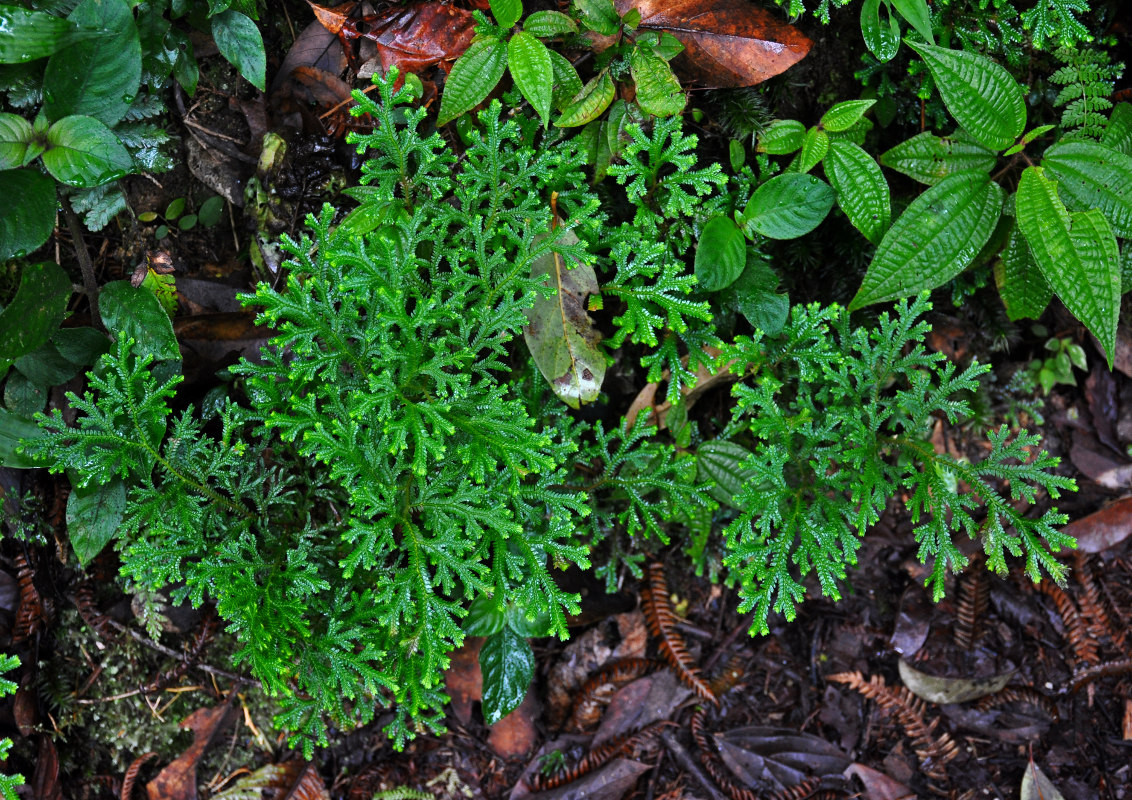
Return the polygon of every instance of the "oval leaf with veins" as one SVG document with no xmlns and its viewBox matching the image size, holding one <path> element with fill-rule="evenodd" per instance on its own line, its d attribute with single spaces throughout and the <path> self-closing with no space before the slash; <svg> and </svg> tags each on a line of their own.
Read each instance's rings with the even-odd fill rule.
<svg viewBox="0 0 1132 800">
<path fill-rule="evenodd" d="M 545 284 L 555 291 L 550 297 L 539 297 L 532 309 L 527 310 L 528 324 L 524 329 L 524 338 L 537 366 L 559 398 L 573 408 L 597 399 L 607 364 L 599 347 L 600 337 L 586 311 L 585 299 L 588 294 L 598 294 L 599 286 L 592 265 L 568 262 L 557 252 L 551 251 L 532 263 L 532 278 L 543 278 Z M 574 245 L 579 241 L 572 231 L 567 231 L 559 240 L 564 246 Z"/>
</svg>

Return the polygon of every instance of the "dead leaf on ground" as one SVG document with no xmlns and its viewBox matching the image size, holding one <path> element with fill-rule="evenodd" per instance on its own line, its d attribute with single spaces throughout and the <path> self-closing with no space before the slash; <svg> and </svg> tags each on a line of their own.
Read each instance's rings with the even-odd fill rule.
<svg viewBox="0 0 1132 800">
<path fill-rule="evenodd" d="M 316 21 L 311 23 L 300 33 L 284 58 L 271 87 L 272 95 L 278 89 L 296 67 L 301 66 L 314 67 L 335 75 L 341 74 L 347 65 L 347 59 L 341 43 L 336 34 L 320 23 Z"/>
<path fill-rule="evenodd" d="M 926 640 L 930 631 L 933 605 L 923 587 L 918 585 L 910 585 L 903 593 L 890 642 L 896 652 L 907 658 L 918 652 Z"/>
<path fill-rule="evenodd" d="M 966 702 L 998 692 L 1006 686 L 1014 675 L 1014 671 L 982 678 L 950 678 L 930 675 L 911 666 L 902 657 L 899 661 L 899 674 L 904 684 L 913 694 L 930 702 L 942 705 Z"/>
<path fill-rule="evenodd" d="M 755 85 L 781 73 L 803 58 L 809 52 L 812 42 L 796 28 L 780 20 L 777 15 L 745 0 L 615 0 L 616 10 L 623 15 L 635 6 L 642 15 L 638 31 L 667 32 L 679 39 L 686 49 L 672 62 L 677 70 L 699 85 L 708 88 L 731 88 Z"/>
<path fill-rule="evenodd" d="M 59 780 L 59 772 L 60 768 L 58 754 L 54 744 L 48 735 L 44 734 L 39 737 L 38 753 L 31 787 L 33 800 L 62 800 L 62 792 Z"/>
<path fill-rule="evenodd" d="M 532 686 L 519 707 L 491 726 L 488 738 L 488 744 L 495 753 L 506 760 L 523 756 L 530 752 L 539 738 L 534 722 L 540 715 L 541 709 Z"/>
<path fill-rule="evenodd" d="M 548 676 L 547 683 L 548 718 L 553 729 L 560 727 L 570 713 L 576 693 L 586 681 L 591 673 L 611 658 L 612 648 L 606 642 L 602 626 L 587 629 L 581 636 L 572 637 Z"/>
<path fill-rule="evenodd" d="M 1050 780 L 1031 759 L 1022 778 L 1020 793 L 1020 800 L 1065 800 L 1064 796 L 1060 793 Z"/>
<path fill-rule="evenodd" d="M 193 731 L 194 742 L 176 759 L 162 770 L 147 786 L 148 800 L 197 800 L 197 767 L 201 757 L 217 734 L 227 724 L 236 692 L 232 691 L 224 702 L 214 707 L 197 709 L 181 722 L 179 727 Z"/>
<path fill-rule="evenodd" d="M 610 739 L 642 728 L 654 722 L 673 718 L 676 710 L 691 694 L 691 690 L 684 686 L 670 669 L 664 669 L 628 684 L 620 689 L 611 699 L 592 743 L 595 747 Z"/>
<path fill-rule="evenodd" d="M 1101 446 L 1091 434 L 1079 431 L 1074 434 L 1069 456 L 1072 463 L 1080 472 L 1099 485 L 1109 489 L 1119 490 L 1132 487 L 1132 464 L 1126 459 L 1114 453 L 1111 449 Z"/>
<path fill-rule="evenodd" d="M 1123 453 L 1116 436 L 1116 425 L 1118 413 L 1117 392 L 1116 384 L 1111 373 L 1098 363 L 1085 381 L 1085 395 L 1093 421 L 1093 425 L 1097 440 L 1117 453 Z"/>
<path fill-rule="evenodd" d="M 729 769 L 745 784 L 753 787 L 770 786 L 775 791 L 784 791 L 813 776 L 841 775 L 852 761 L 838 748 L 823 738 L 787 729 L 758 726 L 750 726 L 714 734 L 721 757 Z"/>
<path fill-rule="evenodd" d="M 482 700 L 482 674 L 479 663 L 479 653 L 485 638 L 468 636 L 461 647 L 451 654 L 449 667 L 445 674 L 445 692 L 451 697 L 451 708 L 456 717 L 465 725 L 471 721 L 473 704 Z"/>
<path fill-rule="evenodd" d="M 518 800 L 522 797 L 528 797 L 532 800 L 621 800 L 636 784 L 639 777 L 645 772 L 651 769 L 651 765 L 624 758 L 618 758 L 603 767 L 580 778 L 579 780 L 556 789 L 536 794 L 511 795 L 512 800 Z"/>
<path fill-rule="evenodd" d="M 865 787 L 865 800 L 915 800 L 916 796 L 908 787 L 885 774 L 876 770 L 858 763 L 853 763 L 843 773 L 846 778 L 858 778 Z"/>
<path fill-rule="evenodd" d="M 1110 549 L 1125 540 L 1132 532 L 1132 497 L 1125 497 L 1083 518 L 1073 522 L 1063 528 L 1062 532 L 1077 539 L 1077 551 L 1085 553 L 1098 553 Z"/>
</svg>

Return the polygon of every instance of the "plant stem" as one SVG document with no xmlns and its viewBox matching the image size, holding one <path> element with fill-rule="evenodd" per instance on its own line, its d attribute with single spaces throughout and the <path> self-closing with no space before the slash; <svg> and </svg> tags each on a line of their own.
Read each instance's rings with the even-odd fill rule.
<svg viewBox="0 0 1132 800">
<path fill-rule="evenodd" d="M 106 331 L 101 318 L 98 301 L 99 289 L 94 270 L 93 263 L 85 244 L 83 237 L 83 231 L 77 215 L 69 202 L 69 198 L 60 193 L 59 198 L 62 211 L 73 240 L 73 244 L 82 274 L 84 287 L 90 307 L 93 326 L 98 330 L 105 333 Z"/>
</svg>

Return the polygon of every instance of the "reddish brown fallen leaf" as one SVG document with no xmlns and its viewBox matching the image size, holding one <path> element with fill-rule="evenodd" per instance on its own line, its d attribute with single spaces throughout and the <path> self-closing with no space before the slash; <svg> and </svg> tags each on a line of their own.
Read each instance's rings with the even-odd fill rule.
<svg viewBox="0 0 1132 800">
<path fill-rule="evenodd" d="M 295 68 L 301 66 L 311 66 L 339 76 L 347 66 L 347 58 L 341 42 L 335 33 L 316 21 L 311 23 L 300 33 L 284 58 L 271 87 L 271 92 L 274 93 Z"/>
<path fill-rule="evenodd" d="M 843 774 L 848 778 L 857 777 L 865 787 L 865 800 L 915 800 L 915 794 L 906 786 L 881 772 L 858 763 L 852 763 Z"/>
<path fill-rule="evenodd" d="M 471 721 L 473 703 L 482 700 L 482 675 L 478 659 L 480 650 L 485 638 L 468 636 L 465 640 L 464 644 L 451 655 L 449 667 L 445 674 L 445 691 L 451 698 L 451 708 L 456 717 L 465 725 Z"/>
<path fill-rule="evenodd" d="M 295 760 L 276 765 L 280 772 L 274 781 L 263 788 L 276 790 L 275 797 L 284 798 L 288 800 L 329 800 L 329 793 L 315 763 L 310 761 Z"/>
<path fill-rule="evenodd" d="M 35 770 L 32 781 L 32 797 L 36 800 L 62 800 L 62 794 L 59 782 L 59 763 L 57 751 L 51 739 L 46 735 L 40 735 L 39 744 Z"/>
<path fill-rule="evenodd" d="M 488 744 L 496 754 L 505 759 L 517 758 L 525 755 L 531 751 L 539 737 L 534 720 L 540 716 L 540 706 L 532 689 L 517 708 L 498 722 L 491 726 L 488 738 Z"/>
<path fill-rule="evenodd" d="M 1076 538 L 1078 551 L 1086 553 L 1098 553 L 1113 547 L 1128 538 L 1132 531 L 1132 497 L 1124 497 L 1088 516 L 1073 522 L 1063 528 L 1062 532 Z"/>
<path fill-rule="evenodd" d="M 349 21 L 349 17 L 358 4 L 354 0 L 332 7 L 323 7 L 308 1 L 317 21 L 331 33 L 337 35 L 342 31 Z"/>
<path fill-rule="evenodd" d="M 615 7 L 620 15 L 636 7 L 641 14 L 640 31 L 668 32 L 680 40 L 687 49 L 672 62 L 677 70 L 701 86 L 712 88 L 733 88 L 758 84 L 781 73 L 803 58 L 809 52 L 812 42 L 797 29 L 781 21 L 772 13 L 745 0 L 615 0 Z"/>
<path fill-rule="evenodd" d="M 179 727 L 193 731 L 194 742 L 176 759 L 162 770 L 146 787 L 149 800 L 197 800 L 197 767 L 201 757 L 215 736 L 226 724 L 235 694 L 234 690 L 224 702 L 214 707 L 197 709 L 181 722 Z"/>
</svg>

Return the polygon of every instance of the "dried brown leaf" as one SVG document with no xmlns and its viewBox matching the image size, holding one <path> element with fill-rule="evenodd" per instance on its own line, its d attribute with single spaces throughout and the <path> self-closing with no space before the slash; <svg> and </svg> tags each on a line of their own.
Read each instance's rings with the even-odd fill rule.
<svg viewBox="0 0 1132 800">
<path fill-rule="evenodd" d="M 1073 522 L 1063 528 L 1063 532 L 1077 539 L 1077 551 L 1085 553 L 1097 553 L 1110 549 L 1125 540 L 1132 532 L 1132 497 L 1124 497 L 1088 516 Z"/>
<path fill-rule="evenodd" d="M 214 707 L 197 709 L 181 722 L 179 727 L 193 731 L 194 742 L 176 759 L 162 770 L 147 786 L 148 800 L 194 800 L 198 797 L 196 771 L 200 759 L 216 735 L 226 725 L 236 692 L 232 692 L 224 702 Z"/>
</svg>

